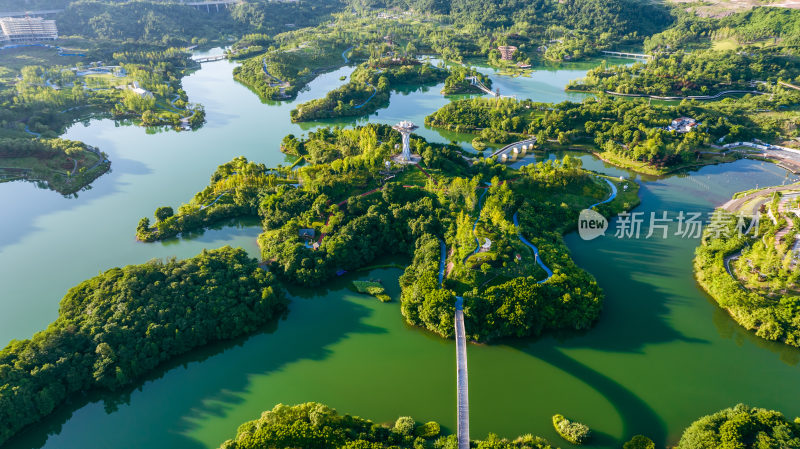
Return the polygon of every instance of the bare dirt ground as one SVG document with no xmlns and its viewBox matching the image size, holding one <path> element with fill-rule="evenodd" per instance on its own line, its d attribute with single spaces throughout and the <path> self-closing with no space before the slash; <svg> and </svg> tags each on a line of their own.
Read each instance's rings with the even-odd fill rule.
<svg viewBox="0 0 800 449">
<path fill-rule="evenodd" d="M 687 10 L 692 11 L 701 16 L 706 17 L 723 17 L 735 13 L 751 9 L 757 6 L 781 7 L 785 8 L 800 9 L 800 0 L 706 0 L 702 1 L 690 0 L 666 0 L 672 3 L 683 4 L 687 6 Z"/>
</svg>

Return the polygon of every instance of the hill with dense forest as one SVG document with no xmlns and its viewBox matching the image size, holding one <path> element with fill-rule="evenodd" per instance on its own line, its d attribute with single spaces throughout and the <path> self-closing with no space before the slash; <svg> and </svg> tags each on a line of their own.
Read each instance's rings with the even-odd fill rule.
<svg viewBox="0 0 800 449">
<path fill-rule="evenodd" d="M 609 32 L 623 34 L 636 33 L 642 36 L 648 35 L 662 30 L 671 22 L 671 17 L 667 9 L 657 4 L 632 0 L 567 0 L 563 1 L 547 0 L 414 0 L 407 1 L 394 0 L 351 0 L 349 4 L 356 9 L 379 8 L 388 8 L 409 9 L 432 14 L 449 15 L 454 21 L 478 23 L 489 28 L 518 26 L 533 19 L 537 22 L 537 26 L 560 26 L 570 29 L 597 29 Z"/>
<path fill-rule="evenodd" d="M 27 340 L 13 341 L 0 352 L 0 444 L 24 427 L 44 417 L 76 393 L 98 389 L 115 390 L 133 383 L 164 361 L 202 345 L 251 333 L 286 310 L 284 294 L 275 287 L 275 277 L 261 268 L 244 250 L 225 247 L 185 260 L 152 261 L 144 264 L 111 269 L 72 288 L 61 301 L 58 318 L 46 329 Z"/>
</svg>

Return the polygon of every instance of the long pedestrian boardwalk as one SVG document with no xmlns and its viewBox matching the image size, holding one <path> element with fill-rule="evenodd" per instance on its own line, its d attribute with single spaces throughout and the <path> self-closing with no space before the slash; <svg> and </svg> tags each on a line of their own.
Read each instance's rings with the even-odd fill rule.
<svg viewBox="0 0 800 449">
<path fill-rule="evenodd" d="M 458 449 L 469 449 L 470 445 L 469 441 L 469 415 L 468 392 L 468 381 L 467 364 L 466 343 L 463 308 L 463 297 L 456 297 L 455 326 L 456 349 L 457 359 L 457 423 Z"/>
</svg>

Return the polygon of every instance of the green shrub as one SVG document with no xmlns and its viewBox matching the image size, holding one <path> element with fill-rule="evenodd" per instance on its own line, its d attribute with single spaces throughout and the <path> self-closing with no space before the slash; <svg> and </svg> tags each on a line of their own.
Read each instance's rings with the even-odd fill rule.
<svg viewBox="0 0 800 449">
<path fill-rule="evenodd" d="M 579 445 L 587 441 L 591 435 L 589 427 L 584 424 L 577 422 L 573 422 L 569 420 L 562 415 L 558 414 L 553 416 L 553 424 L 555 429 L 561 437 L 571 443 Z"/>
<path fill-rule="evenodd" d="M 623 444 L 623 449 L 655 449 L 655 445 L 653 441 L 647 437 L 640 435 L 635 435 L 631 440 Z"/>
<path fill-rule="evenodd" d="M 415 426 L 415 420 L 411 417 L 407 416 L 403 416 L 398 418 L 392 430 L 393 432 L 398 433 L 402 435 L 411 435 L 414 430 Z"/>
<path fill-rule="evenodd" d="M 433 438 L 439 435 L 441 431 L 441 428 L 438 422 L 430 421 L 416 428 L 415 435 L 424 438 L 428 439 Z"/>
<path fill-rule="evenodd" d="M 800 423 L 789 421 L 780 412 L 758 408 L 752 408 L 742 404 L 735 406 L 701 418 L 690 425 L 684 432 L 678 445 L 678 449 L 756 448 L 800 448 Z"/>
</svg>

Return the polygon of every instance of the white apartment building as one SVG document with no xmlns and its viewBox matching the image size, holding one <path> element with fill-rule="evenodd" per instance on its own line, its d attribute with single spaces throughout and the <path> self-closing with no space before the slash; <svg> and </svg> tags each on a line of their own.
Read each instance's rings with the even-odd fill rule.
<svg viewBox="0 0 800 449">
<path fill-rule="evenodd" d="M 10 43 L 49 40 L 56 40 L 58 37 L 58 31 L 54 20 L 45 20 L 40 17 L 4 17 L 0 19 L 0 43 Z"/>
</svg>

